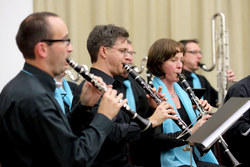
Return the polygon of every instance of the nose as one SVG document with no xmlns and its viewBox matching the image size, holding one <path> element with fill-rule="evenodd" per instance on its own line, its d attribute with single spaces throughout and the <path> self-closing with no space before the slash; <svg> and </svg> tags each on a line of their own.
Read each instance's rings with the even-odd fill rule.
<svg viewBox="0 0 250 167">
<path fill-rule="evenodd" d="M 177 62 L 177 68 L 182 68 L 183 64 L 183 60 L 182 62 L 181 60 Z"/>
<path fill-rule="evenodd" d="M 200 51 L 198 54 L 197 52 L 197 57 L 201 59 L 202 57 L 202 53 Z"/>
<path fill-rule="evenodd" d="M 73 45 L 70 43 L 67 49 L 69 51 L 67 52 L 72 52 L 73 50 Z"/>
<path fill-rule="evenodd" d="M 130 64 L 133 60 L 133 56 L 129 53 L 128 53 L 124 55 L 124 58 L 127 63 L 129 62 Z"/>
<path fill-rule="evenodd" d="M 177 66 L 181 68 L 183 67 L 183 63 L 181 62 L 179 62 Z"/>
</svg>

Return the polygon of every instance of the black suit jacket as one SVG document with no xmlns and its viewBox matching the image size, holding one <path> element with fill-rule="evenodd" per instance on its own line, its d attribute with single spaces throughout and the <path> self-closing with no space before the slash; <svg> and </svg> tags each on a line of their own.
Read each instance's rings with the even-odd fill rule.
<svg viewBox="0 0 250 167">
<path fill-rule="evenodd" d="M 141 137 L 140 129 L 137 123 L 132 120 L 122 109 L 113 120 L 114 126 L 111 131 L 111 132 L 103 144 L 99 154 L 96 159 L 93 165 L 98 167 L 103 166 L 129 166 L 128 159 L 128 154 L 127 147 L 128 143 L 140 139 Z M 117 90 L 118 93 L 123 93 L 125 99 L 126 95 L 126 88 L 123 82 L 124 78 L 120 77 L 111 77 L 105 73 L 95 68 L 91 68 L 90 73 L 94 74 L 102 78 L 104 82 L 108 85 L 113 85 L 113 88 Z M 148 108 L 148 103 L 145 94 L 144 90 L 131 78 L 130 79 L 132 84 L 132 88 L 134 92 L 134 95 L 136 103 L 137 112 L 143 115 L 146 115 Z M 78 103 L 81 90 L 83 83 L 81 83 L 77 91 L 78 95 L 74 96 L 73 104 L 77 104 Z M 91 112 L 94 116 L 99 106 L 99 102 L 92 108 Z M 151 132 L 150 130 L 142 135 L 147 135 Z"/>
<path fill-rule="evenodd" d="M 63 113 L 61 108 L 54 96 L 54 92 L 56 87 L 54 79 L 50 75 L 39 69 L 29 64 L 25 63 L 24 68 L 20 73 L 5 86 L 0 95 L 0 160 L 3 166 L 7 167 L 22 166 L 28 167 L 31 166 L 41 167 L 48 166 L 64 167 L 83 166 L 89 166 L 97 155 L 101 145 L 112 127 L 112 122 L 102 114 L 97 114 L 91 123 L 87 127 L 80 129 L 81 138 L 77 136 L 71 131 L 75 128 L 70 124 L 68 119 L 75 119 L 74 114 L 79 113 L 80 114 L 86 113 L 85 109 L 78 112 L 77 111 L 70 113 L 70 117 L 66 117 Z M 78 122 L 83 122 L 77 114 Z M 77 122 L 75 120 L 71 122 Z"/>
</svg>

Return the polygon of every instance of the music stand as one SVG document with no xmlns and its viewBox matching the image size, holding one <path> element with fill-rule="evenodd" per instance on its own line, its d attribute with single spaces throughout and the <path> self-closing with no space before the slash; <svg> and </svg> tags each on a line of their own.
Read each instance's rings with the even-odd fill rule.
<svg viewBox="0 0 250 167">
<path fill-rule="evenodd" d="M 187 139 L 185 139 L 189 142 L 188 145 L 192 146 L 196 145 L 195 146 L 199 147 L 204 151 L 210 148 L 214 142 L 216 142 L 220 136 L 224 134 L 239 118 L 250 108 L 250 98 L 232 97 L 225 104 L 219 108 L 217 112 L 208 120 L 204 123 L 202 127 L 201 127 Z"/>
</svg>

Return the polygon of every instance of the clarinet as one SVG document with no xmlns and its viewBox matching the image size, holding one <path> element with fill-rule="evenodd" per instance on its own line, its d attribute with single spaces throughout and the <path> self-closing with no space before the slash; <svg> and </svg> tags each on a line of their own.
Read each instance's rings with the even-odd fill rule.
<svg viewBox="0 0 250 167">
<path fill-rule="evenodd" d="M 66 59 L 66 60 L 70 66 L 84 78 L 88 81 L 90 82 L 103 94 L 106 92 L 107 88 L 107 87 L 102 84 L 97 80 L 95 79 L 95 75 L 88 72 L 84 67 L 80 66 L 72 60 Z M 133 119 L 139 126 L 142 130 L 140 131 L 144 131 L 146 130 L 150 127 L 151 123 L 148 119 L 145 119 L 135 112 L 131 110 L 131 109 L 127 103 L 126 103 L 122 106 L 122 110 L 126 112 L 125 113 L 129 115 L 131 119 Z"/>
<path fill-rule="evenodd" d="M 201 116 L 207 115 L 207 112 L 205 111 L 204 110 L 199 104 L 199 98 L 196 96 L 195 95 L 192 89 L 186 80 L 184 75 L 182 74 L 177 74 L 185 90 L 189 95 L 192 101 L 195 103 L 196 107 L 199 111 Z M 234 165 L 234 167 L 239 165 L 242 164 L 237 161 L 237 160 L 230 151 L 227 146 L 227 144 L 221 135 L 219 137 L 219 144 L 220 142 L 222 146 L 225 150 L 225 151 Z"/>
<path fill-rule="evenodd" d="M 131 65 L 125 64 L 123 64 L 124 68 L 128 71 L 129 75 L 143 88 L 146 93 L 150 95 L 151 98 L 153 98 L 153 100 L 158 104 L 156 105 L 160 105 L 163 101 L 152 89 L 152 87 L 143 80 L 130 66 Z M 191 132 L 190 130 L 186 124 L 181 118 L 176 115 L 175 115 L 178 119 L 177 120 L 173 120 L 182 130 L 186 130 L 191 136 Z"/>
<path fill-rule="evenodd" d="M 152 88 L 153 86 L 153 77 L 154 77 L 152 73 L 150 73 L 147 69 L 146 74 L 147 78 L 147 82 Z"/>
<path fill-rule="evenodd" d="M 177 73 L 178 76 L 184 89 L 188 94 L 192 101 L 193 102 L 200 113 L 201 117 L 202 116 L 209 114 L 201 107 L 199 103 L 199 99 L 194 93 L 192 89 L 186 80 L 185 76 L 182 74 Z"/>
</svg>

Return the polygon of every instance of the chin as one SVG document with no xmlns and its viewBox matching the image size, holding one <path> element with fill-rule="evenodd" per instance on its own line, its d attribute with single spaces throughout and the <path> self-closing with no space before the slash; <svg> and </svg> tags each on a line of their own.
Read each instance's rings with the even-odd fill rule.
<svg viewBox="0 0 250 167">
<path fill-rule="evenodd" d="M 178 82 L 180 80 L 178 79 L 174 79 L 173 82 Z"/>
<path fill-rule="evenodd" d="M 195 68 L 192 70 L 195 71 L 199 70 L 199 67 Z"/>
</svg>

